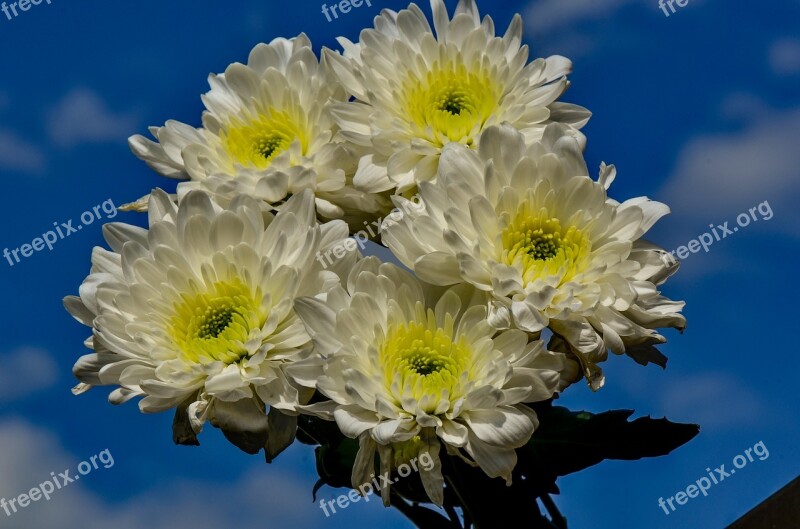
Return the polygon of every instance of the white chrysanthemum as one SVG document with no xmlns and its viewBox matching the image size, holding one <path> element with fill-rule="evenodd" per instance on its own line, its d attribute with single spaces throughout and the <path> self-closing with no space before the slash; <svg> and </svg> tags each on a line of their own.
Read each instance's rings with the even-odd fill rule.
<svg viewBox="0 0 800 529">
<path fill-rule="evenodd" d="M 306 36 L 301 35 L 291 40 L 279 38 L 268 44 L 259 44 L 251 52 L 247 64 L 234 63 L 222 74 L 209 76 L 210 91 L 202 99 L 207 109 L 203 114 L 203 127 L 198 129 L 176 121 L 168 121 L 164 127 L 150 128 L 158 143 L 139 135 L 131 137 L 130 145 L 134 153 L 162 175 L 191 181 L 178 186 L 180 195 L 201 187 L 222 198 L 231 199 L 242 192 L 271 204 L 279 204 L 305 188 L 315 191 L 318 213 L 324 218 L 340 218 L 356 212 L 373 213 L 381 211 L 387 202 L 380 196 L 353 186 L 353 177 L 361 157 L 354 146 L 335 140 L 337 129 L 329 111 L 331 102 L 347 101 L 348 96 L 340 84 L 317 59 Z M 390 184 L 367 181 L 364 186 L 390 189 Z"/>
<path fill-rule="evenodd" d="M 465 281 L 492 295 L 490 321 L 499 328 L 512 326 L 534 333 L 548 326 L 567 341 L 584 366 L 585 375 L 595 389 L 604 382 L 596 363 L 605 359 L 609 348 L 617 354 L 627 353 L 640 361 L 660 359 L 652 345 L 666 341 L 655 329 L 665 327 L 684 328 L 685 320 L 679 313 L 684 304 L 663 298 L 656 288 L 678 268 L 665 251 L 640 239 L 658 219 L 669 212 L 668 206 L 641 197 L 620 204 L 607 198 L 607 189 L 616 175 L 613 166 L 603 166 L 599 184 L 589 177 L 579 144 L 560 124 L 549 125 L 541 142 L 527 147 L 522 135 L 509 126 L 493 127 L 484 132 L 478 152 L 459 145 L 447 146 L 443 155 L 437 183 L 420 185 L 420 196 L 426 208 L 409 208 L 402 222 L 386 226 L 382 239 L 403 263 L 414 270 L 422 280 L 439 285 L 449 285 Z M 406 199 L 395 198 L 400 206 Z"/>
<path fill-rule="evenodd" d="M 395 265 L 383 264 L 376 258 L 367 258 L 354 266 L 346 286 L 331 290 L 326 302 L 311 298 L 298 299 L 295 307 L 314 340 L 320 359 L 293 366 L 292 373 L 309 384 L 317 382 L 317 389 L 331 400 L 304 409 L 335 420 L 345 436 L 360 439 L 360 448 L 352 478 L 354 488 L 369 482 L 377 449 L 384 472 L 405 455 L 430 454 L 436 468 L 421 475 L 429 497 L 439 505 L 442 501 L 442 476 L 438 453 L 442 442 L 451 454 L 464 452 L 491 477 L 502 477 L 509 481 L 516 462 L 515 449 L 526 444 L 538 423 L 534 412 L 523 404 L 552 398 L 564 365 L 564 355 L 547 352 L 540 340 L 529 343 L 528 335 L 520 330 L 497 331 L 488 324 L 485 296 L 465 284 L 437 295 L 425 290 L 419 281 Z M 383 489 L 384 499 L 388 499 L 388 489 Z"/>
<path fill-rule="evenodd" d="M 481 131 L 490 126 L 507 122 L 521 131 L 529 142 L 539 140 L 547 122 L 563 122 L 580 129 L 591 115 L 584 108 L 556 102 L 568 86 L 566 75 L 571 71 L 571 62 L 564 57 L 554 56 L 527 64 L 529 51 L 527 46 L 521 46 L 522 19 L 516 15 L 504 37 L 496 37 L 493 20 L 487 16 L 482 23 L 474 0 L 461 0 L 451 21 L 442 0 L 431 0 L 435 35 L 422 11 L 415 3 L 398 13 L 386 9 L 376 18 L 375 29 L 363 30 L 359 45 L 339 38 L 345 51 L 343 56 L 324 50 L 329 62 L 345 86 L 357 98 L 355 102 L 335 105 L 333 111 L 344 137 L 373 151 L 368 163 L 363 164 L 361 174 L 372 177 L 381 167 L 403 192 L 421 181 L 430 181 L 435 178 L 442 148 L 452 141 L 475 148 Z M 583 136 L 576 130 L 575 135 L 583 140 Z"/>
<path fill-rule="evenodd" d="M 333 271 L 323 271 L 315 258 L 316 251 L 341 242 L 348 234 L 347 226 L 339 220 L 320 226 L 316 223 L 313 196 L 309 190 L 293 197 L 277 216 L 261 212 L 259 203 L 248 197 L 240 197 L 224 210 L 199 190 L 188 194 L 177 207 L 163 191 L 155 190 L 149 203 L 149 230 L 121 223 L 106 224 L 103 231 L 111 249 L 94 248 L 91 273 L 80 287 L 80 297 L 66 297 L 65 306 L 78 321 L 93 328 L 93 335 L 86 344 L 96 352 L 81 358 L 73 369 L 80 382 L 76 394 L 97 385 L 121 385 L 109 398 L 115 405 L 143 395 L 138 407 L 144 412 L 158 412 L 177 407 L 189 419 L 196 434 L 207 419 L 230 435 L 242 434 L 248 448 L 255 451 L 264 446 L 252 443 L 268 434 L 265 404 L 272 407 L 270 415 L 272 455 L 290 442 L 294 433 L 293 421 L 277 409 L 293 416 L 296 405 L 304 404 L 313 392 L 287 376 L 287 367 L 310 356 L 311 339 L 292 307 L 297 296 L 321 296 L 340 280 Z M 356 260 L 352 252 L 336 264 L 348 269 Z"/>
</svg>

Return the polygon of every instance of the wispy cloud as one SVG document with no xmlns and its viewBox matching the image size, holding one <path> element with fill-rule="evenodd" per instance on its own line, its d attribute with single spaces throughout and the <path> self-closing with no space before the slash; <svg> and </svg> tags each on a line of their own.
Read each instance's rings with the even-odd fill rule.
<svg viewBox="0 0 800 529">
<path fill-rule="evenodd" d="M 602 28 L 594 27 L 587 28 L 587 22 L 597 22 L 603 19 L 607 20 L 621 7 L 633 0 L 534 0 L 523 13 L 527 33 L 532 40 L 537 56 L 545 56 L 551 54 L 563 55 L 575 59 L 592 53 L 602 38 L 600 34 Z"/>
<path fill-rule="evenodd" d="M 24 173 L 39 173 L 43 172 L 46 166 L 46 155 L 38 146 L 22 138 L 12 131 L 0 129 L 0 169 L 7 171 L 16 171 Z"/>
<path fill-rule="evenodd" d="M 671 378 L 661 394 L 661 405 L 667 416 L 700 424 L 706 429 L 722 429 L 743 427 L 758 424 L 765 408 L 759 396 L 734 376 L 726 373 L 711 372 Z"/>
<path fill-rule="evenodd" d="M 0 402 L 7 402 L 14 401 L 48 388 L 58 379 L 58 367 L 52 357 L 47 351 L 38 348 L 24 347 L 14 350 L 8 354 L 0 354 L 3 364 L 3 368 L 0 372 Z"/>
<path fill-rule="evenodd" d="M 761 395 L 755 390 L 759 387 L 754 383 L 739 379 L 735 374 L 719 371 L 705 371 L 688 374 L 679 374 L 667 370 L 667 376 L 656 370 L 642 370 L 640 366 L 630 365 L 622 368 L 626 376 L 619 376 L 611 382 L 621 388 L 632 398 L 639 402 L 638 406 L 646 406 L 657 417 L 665 416 L 674 421 L 700 424 L 704 430 L 723 431 L 757 425 L 762 427 L 772 416 Z"/>
<path fill-rule="evenodd" d="M 139 120 L 134 113 L 116 113 L 110 110 L 101 97 L 92 90 L 84 88 L 74 90 L 65 96 L 50 113 L 46 124 L 46 128 L 51 139 L 56 145 L 68 148 L 84 143 L 98 143 L 118 141 L 125 141 L 130 134 L 136 127 Z"/>
<path fill-rule="evenodd" d="M 793 75 L 800 74 L 800 39 L 794 38 L 783 38 L 773 43 L 769 51 L 769 63 L 773 72 L 778 75 Z"/>
<path fill-rule="evenodd" d="M 756 98 L 739 99 L 749 101 L 747 105 L 738 107 L 738 116 L 730 115 L 731 105 L 726 105 L 730 116 L 747 121 L 739 131 L 701 135 L 689 140 L 679 155 L 675 170 L 657 197 L 670 204 L 677 218 L 705 222 L 722 221 L 768 199 L 775 211 L 776 220 L 770 222 L 770 226 L 795 226 L 800 211 L 796 206 L 800 191 L 797 185 L 800 163 L 800 151 L 797 147 L 796 134 L 800 127 L 800 108 L 776 111 L 761 103 Z"/>
<path fill-rule="evenodd" d="M 610 17 L 615 11 L 623 6 L 635 2 L 632 0 L 535 0 L 528 8 L 525 16 L 528 27 L 535 33 L 539 34 L 556 32 L 585 21 Z"/>
<path fill-rule="evenodd" d="M 217 529 L 234 525 L 239 529 L 262 529 L 266 527 L 310 527 L 320 515 L 312 510 L 307 486 L 299 482 L 294 475 L 276 473 L 273 468 L 262 464 L 235 482 L 227 484 L 195 481 L 165 481 L 163 475 L 157 477 L 154 488 L 125 502 L 109 503 L 84 487 L 84 481 L 74 483 L 54 493 L 50 501 L 40 501 L 9 517 L 1 510 L 2 526 L 7 529 L 28 529 L 32 527 L 70 529 L 142 529 L 170 529 L 190 527 L 194 529 Z M 114 448 L 98 445 L 87 448 L 87 453 L 75 456 L 64 451 L 57 439 L 49 432 L 22 420 L 4 420 L 0 425 L 0 497 L 13 498 L 50 478 L 51 473 L 76 468 L 78 462 L 108 447 L 114 457 L 116 465 L 110 469 L 98 468 L 96 478 L 87 476 L 85 480 L 106 479 L 124 465 L 136 465 L 131 461 L 125 462 L 125 453 L 115 452 Z"/>
</svg>

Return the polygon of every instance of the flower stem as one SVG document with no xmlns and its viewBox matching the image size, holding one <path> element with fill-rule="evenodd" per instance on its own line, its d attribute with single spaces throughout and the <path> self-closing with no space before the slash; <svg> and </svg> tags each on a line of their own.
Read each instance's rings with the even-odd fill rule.
<svg viewBox="0 0 800 529">
<path fill-rule="evenodd" d="M 566 529 L 566 523 L 548 496 L 553 511 L 545 504 L 555 522 L 550 521 L 542 514 L 536 501 L 535 494 L 531 494 L 525 482 L 516 480 L 512 486 L 507 486 L 501 479 L 490 479 L 479 469 L 473 468 L 453 457 L 442 457 L 444 475 L 448 486 L 453 492 L 464 514 L 465 526 L 477 529 L 493 529 L 497 527 L 506 527 L 538 529 Z"/>
<path fill-rule="evenodd" d="M 549 494 L 545 494 L 540 497 L 552 520 L 552 525 L 560 529 L 567 529 L 567 520 L 560 512 L 554 501 L 552 499 Z"/>
</svg>

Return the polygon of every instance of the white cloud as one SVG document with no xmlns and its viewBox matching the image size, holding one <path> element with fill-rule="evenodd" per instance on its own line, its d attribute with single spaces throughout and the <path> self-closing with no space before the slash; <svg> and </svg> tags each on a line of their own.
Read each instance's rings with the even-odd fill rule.
<svg viewBox="0 0 800 529">
<path fill-rule="evenodd" d="M 625 5 L 634 2 L 632 0 L 536 0 L 528 8 L 525 16 L 527 25 L 535 34 L 555 32 L 586 20 L 608 18 L 618 9 Z"/>
<path fill-rule="evenodd" d="M 134 114 L 116 114 L 110 110 L 100 96 L 90 89 L 77 89 L 66 95 L 56 106 L 49 115 L 46 127 L 51 140 L 58 145 L 64 147 L 71 147 L 83 143 L 96 143 L 112 141 L 125 141 L 136 127 L 138 120 Z"/>
<path fill-rule="evenodd" d="M 742 92 L 736 92 L 723 99 L 719 111 L 720 116 L 729 120 L 742 120 L 752 122 L 762 117 L 770 115 L 773 111 L 764 101 L 752 93 Z"/>
<path fill-rule="evenodd" d="M 664 14 L 656 0 L 532 0 L 525 9 L 524 18 L 527 31 L 531 32 L 535 46 L 533 48 L 541 56 L 553 53 L 575 58 L 585 56 L 612 41 L 624 40 L 628 46 L 635 46 L 640 30 L 635 21 L 631 22 L 615 17 L 620 10 L 637 5 L 637 18 L 649 17 L 660 23 L 672 24 Z M 706 0 L 691 0 L 691 5 L 695 7 L 705 4 Z"/>
<path fill-rule="evenodd" d="M 618 367 L 616 377 L 609 383 L 621 388 L 632 398 L 640 402 L 639 407 L 646 407 L 653 417 L 665 417 L 674 422 L 699 424 L 703 430 L 723 431 L 732 429 L 761 426 L 772 419 L 769 408 L 762 397 L 753 389 L 758 383 L 748 383 L 729 373 L 716 371 L 697 372 L 689 374 L 675 373 L 668 368 L 666 372 L 656 369 L 645 369 L 630 362 L 626 366 Z"/>
<path fill-rule="evenodd" d="M 8 354 L 0 355 L 4 366 L 0 374 L 0 402 L 13 401 L 50 387 L 58 379 L 58 367 L 48 352 L 37 348 L 24 347 L 15 350 Z"/>
<path fill-rule="evenodd" d="M 163 475 L 155 488 L 121 503 L 110 504 L 85 488 L 82 482 L 75 482 L 55 492 L 49 501 L 39 500 L 9 517 L 0 509 L 0 522 L 5 529 L 28 529 L 32 527 L 70 529 L 142 529 L 172 529 L 190 527 L 194 529 L 217 529 L 234 525 L 239 529 L 262 529 L 266 527 L 308 527 L 321 517 L 311 504 L 309 488 L 294 476 L 276 472 L 262 463 L 236 482 L 227 484 L 184 480 L 164 483 Z M 4 420 L 0 425 L 0 498 L 13 498 L 50 478 L 51 472 L 60 473 L 68 468 L 74 477 L 79 460 L 95 455 L 87 452 L 79 459 L 65 452 L 50 433 L 19 420 Z M 115 466 L 106 470 L 102 465 L 93 473 L 114 473 L 115 467 L 125 464 L 120 454 L 110 450 L 115 459 Z M 93 479 L 90 473 L 83 480 Z"/>
<path fill-rule="evenodd" d="M 764 408 L 760 398 L 741 381 L 726 373 L 715 373 L 711 372 L 670 379 L 661 393 L 661 406 L 667 416 L 679 421 L 688 421 L 700 424 L 702 428 L 715 430 L 755 425 L 763 414 Z"/>
<path fill-rule="evenodd" d="M 562 55 L 575 59 L 586 56 L 594 51 L 604 39 L 603 35 L 610 31 L 609 21 L 618 10 L 626 5 L 631 4 L 635 0 L 534 0 L 527 8 L 524 14 L 526 29 L 532 37 L 537 57 L 553 54 Z M 596 24 L 602 20 L 603 24 Z"/>
<path fill-rule="evenodd" d="M 797 183 L 800 176 L 800 151 L 797 147 L 796 135 L 800 127 L 800 108 L 777 111 L 758 104 L 752 97 L 746 107 L 740 107 L 741 116 L 750 121 L 738 132 L 703 135 L 690 140 L 681 151 L 673 173 L 657 197 L 671 205 L 677 219 L 701 222 L 703 226 L 716 221 L 733 220 L 737 214 L 768 199 L 775 212 L 775 219 L 768 224 L 794 230 L 800 211 L 796 206 L 800 193 L 800 187 Z"/>
<path fill-rule="evenodd" d="M 778 75 L 789 75 L 800 74 L 800 39 L 794 38 L 783 38 L 773 43 L 769 51 L 769 63 L 774 73 Z"/>
<path fill-rule="evenodd" d="M 37 146 L 21 138 L 13 132 L 6 130 L 0 130 L 0 169 L 7 171 L 17 171 L 27 173 L 39 173 L 43 171 L 46 165 L 46 157 L 43 151 Z"/>
</svg>

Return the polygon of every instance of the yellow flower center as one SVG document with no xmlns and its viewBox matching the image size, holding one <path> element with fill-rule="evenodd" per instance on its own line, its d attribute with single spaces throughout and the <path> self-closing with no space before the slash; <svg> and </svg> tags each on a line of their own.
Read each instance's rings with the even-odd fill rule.
<svg viewBox="0 0 800 529">
<path fill-rule="evenodd" d="M 380 352 L 380 362 L 383 368 L 386 387 L 400 405 L 404 399 L 410 397 L 418 401 L 426 413 L 433 413 L 441 400 L 452 401 L 460 396 L 463 382 L 469 379 L 472 356 L 472 350 L 463 338 L 454 341 L 453 319 L 451 315 L 446 316 L 443 328 L 438 327 L 434 313 L 429 309 L 426 315 L 420 304 L 418 311 L 422 317 L 416 321 L 393 325 L 389 330 Z"/>
<path fill-rule="evenodd" d="M 169 331 L 171 337 L 182 353 L 182 358 L 187 362 L 205 364 L 217 361 L 227 364 L 233 364 L 248 356 L 245 345 L 264 323 L 267 316 L 260 306 L 260 293 L 254 293 L 239 281 L 217 283 L 207 292 L 190 295 L 183 295 L 180 301 L 175 304 L 175 311 Z"/>
<path fill-rule="evenodd" d="M 582 271 L 591 251 L 591 242 L 582 231 L 573 226 L 563 228 L 560 220 L 551 216 L 545 209 L 535 213 L 525 206 L 520 211 L 515 218 L 502 233 L 503 248 L 501 261 L 507 264 L 519 267 L 522 272 L 524 282 L 527 284 L 536 280 L 560 275 L 560 283 L 566 282 Z"/>
<path fill-rule="evenodd" d="M 288 150 L 295 140 L 300 142 L 302 154 L 306 153 L 308 146 L 308 139 L 301 120 L 287 112 L 271 110 L 265 114 L 261 115 L 248 122 L 234 122 L 221 135 L 223 144 L 233 160 L 242 165 L 262 170 L 268 167 L 274 158 Z"/>
<path fill-rule="evenodd" d="M 440 147 L 452 141 L 472 145 L 474 138 L 488 119 L 497 109 L 499 98 L 499 91 L 493 79 L 482 70 L 470 71 L 462 64 L 453 64 L 429 71 L 423 80 L 413 75 L 405 82 L 404 91 L 407 95 L 406 110 L 413 124 L 418 128 L 417 133 L 426 137 Z"/>
</svg>

